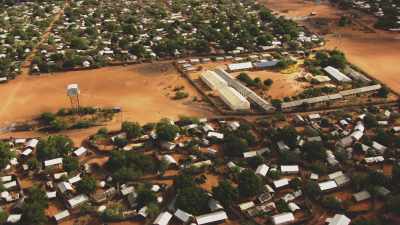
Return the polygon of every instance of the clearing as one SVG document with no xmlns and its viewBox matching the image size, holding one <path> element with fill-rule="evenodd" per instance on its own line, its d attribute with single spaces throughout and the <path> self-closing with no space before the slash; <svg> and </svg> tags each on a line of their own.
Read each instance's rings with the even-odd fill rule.
<svg viewBox="0 0 400 225">
<path fill-rule="evenodd" d="M 345 53 L 350 62 L 358 66 L 366 72 L 389 87 L 394 91 L 399 93 L 400 87 L 400 79 L 397 78 L 400 73 L 400 69 L 397 65 L 400 54 L 400 34 L 386 31 L 378 30 L 372 28 L 375 18 L 357 11 L 356 13 L 361 16 L 357 21 L 357 23 L 345 28 L 341 28 L 336 25 L 339 17 L 350 13 L 350 11 L 342 11 L 335 7 L 325 3 L 317 4 L 313 1 L 283 0 L 261 0 L 269 8 L 283 15 L 291 17 L 299 23 L 306 26 L 314 32 L 326 34 L 325 39 L 327 41 L 326 48 L 331 49 L 337 48 Z M 324 26 L 316 26 L 314 22 L 318 20 L 328 23 Z M 360 24 L 373 29 L 373 32 L 367 32 L 360 27 Z M 316 12 L 316 16 L 309 17 L 311 12 Z"/>
<path fill-rule="evenodd" d="M 176 118 L 180 115 L 195 116 L 212 116 L 212 110 L 206 103 L 202 102 L 201 98 L 194 88 L 184 79 L 180 75 L 171 64 L 172 63 L 164 63 L 142 64 L 130 66 L 109 67 L 93 70 L 58 73 L 54 75 L 45 75 L 37 77 L 21 77 L 12 82 L 0 86 L 0 98 L 2 102 L 0 109 L 0 128 L 15 122 L 31 120 L 46 111 L 56 112 L 61 108 L 70 106 L 69 100 L 66 95 L 66 85 L 77 82 L 81 90 L 80 101 L 82 106 L 117 107 L 121 107 L 123 112 L 119 119 L 118 124 L 123 120 L 130 120 L 144 123 L 158 120 L 165 117 Z M 180 100 L 173 100 L 174 94 L 174 88 L 184 86 L 183 91 L 188 93 L 190 97 Z M 196 102 L 192 99 L 196 97 Z"/>
</svg>

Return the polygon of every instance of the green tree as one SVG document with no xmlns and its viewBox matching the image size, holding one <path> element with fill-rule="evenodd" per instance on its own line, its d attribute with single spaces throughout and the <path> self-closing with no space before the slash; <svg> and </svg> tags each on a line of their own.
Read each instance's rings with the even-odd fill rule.
<svg viewBox="0 0 400 225">
<path fill-rule="evenodd" d="M 13 158 L 15 154 L 12 152 L 9 144 L 5 142 L 1 141 L 0 142 L 0 169 L 4 169 L 8 164 L 11 158 Z"/>
<path fill-rule="evenodd" d="M 265 80 L 264 81 L 264 85 L 269 86 L 271 86 L 273 84 L 273 80 L 269 78 Z"/>
<path fill-rule="evenodd" d="M 239 174 L 238 179 L 238 188 L 240 196 L 245 197 L 250 197 L 254 196 L 258 194 L 262 191 L 263 186 L 262 181 L 257 175 L 255 175 L 253 171 L 248 170 L 244 170 Z"/>
<path fill-rule="evenodd" d="M 37 187 L 32 187 L 32 188 L 28 190 L 28 196 L 25 200 L 22 210 L 21 224 L 26 225 L 35 224 L 39 225 L 43 225 L 47 224 L 47 217 L 45 213 L 45 210 L 48 206 L 48 200 L 44 191 Z"/>
<path fill-rule="evenodd" d="M 321 161 L 326 159 L 326 150 L 322 144 L 321 142 L 308 142 L 303 145 L 303 151 L 305 155 L 306 159 L 310 160 L 311 161 L 317 160 L 321 160 Z"/>
<path fill-rule="evenodd" d="M 50 125 L 52 121 L 53 122 L 56 118 L 56 117 L 53 113 L 49 112 L 44 112 L 46 113 L 42 113 L 39 118 L 39 122 L 40 120 L 43 124 L 47 125 Z"/>
<path fill-rule="evenodd" d="M 209 197 L 207 193 L 203 190 L 201 188 L 195 187 L 186 187 L 186 188 L 179 190 L 176 201 L 175 206 L 180 209 L 184 210 L 186 212 L 196 215 L 200 215 L 206 213 L 208 210 L 208 205 Z"/>
<path fill-rule="evenodd" d="M 391 196 L 385 203 L 385 210 L 388 212 L 394 213 L 398 215 L 400 215 L 400 195 L 394 195 L 396 196 Z"/>
<path fill-rule="evenodd" d="M 59 135 L 55 136 L 50 136 L 46 139 L 40 139 L 40 140 L 37 146 L 37 157 L 38 159 L 43 161 L 44 160 L 51 159 L 64 156 L 72 152 L 73 148 L 73 143 L 71 139 L 65 136 L 62 136 Z"/>
<path fill-rule="evenodd" d="M 326 208 L 333 211 L 338 211 L 342 209 L 342 205 L 340 201 L 335 197 L 331 196 L 327 196 L 323 198 L 321 204 Z"/>
<path fill-rule="evenodd" d="M 168 120 L 161 120 L 156 126 L 156 132 L 158 139 L 162 140 L 163 141 L 171 141 L 175 139 L 178 134 L 179 130 L 179 127 L 173 124 Z"/>
<path fill-rule="evenodd" d="M 219 182 L 218 186 L 212 188 L 213 197 L 217 200 L 219 201 L 226 207 L 230 206 L 234 201 L 238 200 L 238 196 L 239 196 L 238 190 L 234 187 L 232 185 L 229 181 L 224 180 Z"/>
<path fill-rule="evenodd" d="M 364 118 L 364 123 L 367 128 L 373 128 L 377 126 L 378 125 L 376 117 L 372 114 L 371 113 L 367 113 Z"/>
<path fill-rule="evenodd" d="M 87 176 L 89 175 L 82 177 L 82 180 L 77 183 L 77 190 L 82 193 L 89 194 L 91 194 L 95 192 L 96 190 L 96 178 L 91 176 Z"/>
<path fill-rule="evenodd" d="M 0 214 L 0 224 L 5 224 L 7 220 L 8 216 L 8 213 L 4 211 L 1 211 Z"/>
<path fill-rule="evenodd" d="M 71 172 L 75 171 L 79 169 L 79 162 L 77 158 L 70 156 L 66 156 L 63 160 L 63 167 L 66 172 Z"/>
<path fill-rule="evenodd" d="M 304 185 L 302 190 L 304 191 L 307 196 L 313 199 L 314 199 L 318 198 L 321 193 L 320 189 L 319 188 L 318 183 L 314 181 L 306 181 Z"/>
<path fill-rule="evenodd" d="M 122 123 L 121 130 L 122 131 L 126 133 L 128 139 L 137 138 L 142 134 L 142 128 L 139 123 L 135 122 L 128 122 L 126 121 Z"/>
<path fill-rule="evenodd" d="M 194 176 L 192 176 L 188 174 L 184 174 L 177 176 L 174 180 L 174 186 L 175 190 L 178 190 L 183 189 L 188 187 L 192 187 L 196 186 L 196 183 L 193 177 Z"/>
<path fill-rule="evenodd" d="M 296 146 L 298 133 L 297 132 L 295 128 L 291 126 L 288 126 L 281 129 L 278 129 L 276 135 L 275 134 L 272 138 L 273 141 L 279 141 L 279 140 L 283 141 L 287 144 L 292 147 Z"/>
<path fill-rule="evenodd" d="M 224 139 L 222 147 L 224 152 L 227 156 L 236 157 L 237 157 L 241 156 L 244 152 L 248 151 L 248 142 L 244 139 L 237 136 L 233 134 L 228 134 L 224 136 Z"/>
<path fill-rule="evenodd" d="M 157 199 L 157 198 L 154 192 L 147 188 L 143 187 L 138 190 L 137 202 L 139 206 L 144 206 L 149 204 L 150 203 L 156 203 Z"/>
<path fill-rule="evenodd" d="M 390 92 L 390 90 L 385 86 L 384 86 L 378 90 L 377 95 L 379 97 L 383 98 L 387 98 Z"/>
</svg>

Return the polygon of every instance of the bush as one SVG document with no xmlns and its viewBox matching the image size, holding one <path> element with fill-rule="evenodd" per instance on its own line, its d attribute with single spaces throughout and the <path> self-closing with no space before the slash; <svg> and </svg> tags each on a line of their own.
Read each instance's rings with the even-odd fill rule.
<svg viewBox="0 0 400 225">
<path fill-rule="evenodd" d="M 255 86 L 256 84 L 256 82 L 252 79 L 250 77 L 247 73 L 240 73 L 236 78 L 244 83 L 248 86 Z"/>
<path fill-rule="evenodd" d="M 175 92 L 175 94 L 174 99 L 177 100 L 183 99 L 188 97 L 190 95 L 186 92 L 182 91 L 179 91 Z"/>
<path fill-rule="evenodd" d="M 390 90 L 385 86 L 382 87 L 382 88 L 378 90 L 377 95 L 379 97 L 383 98 L 387 98 L 390 92 Z"/>
<path fill-rule="evenodd" d="M 50 123 L 54 121 L 56 118 L 56 117 L 53 113 L 49 112 L 44 112 L 46 113 L 42 113 L 39 118 L 39 121 L 44 124 L 46 125 L 50 125 Z"/>
</svg>

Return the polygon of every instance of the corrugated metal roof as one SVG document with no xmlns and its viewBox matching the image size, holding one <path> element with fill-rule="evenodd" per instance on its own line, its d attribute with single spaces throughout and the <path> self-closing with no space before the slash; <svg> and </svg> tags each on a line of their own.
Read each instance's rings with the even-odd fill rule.
<svg viewBox="0 0 400 225">
<path fill-rule="evenodd" d="M 341 72 L 337 69 L 333 67 L 329 66 L 328 66 L 324 68 L 324 72 L 325 71 L 336 80 L 339 82 L 350 82 L 353 80 Z"/>
</svg>

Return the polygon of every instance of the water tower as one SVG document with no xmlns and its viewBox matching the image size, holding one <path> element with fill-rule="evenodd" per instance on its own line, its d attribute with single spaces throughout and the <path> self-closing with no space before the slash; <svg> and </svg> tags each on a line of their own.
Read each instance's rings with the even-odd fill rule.
<svg viewBox="0 0 400 225">
<path fill-rule="evenodd" d="M 71 104 L 71 108 L 76 110 L 78 113 L 80 108 L 79 96 L 80 92 L 78 84 L 69 84 L 67 87 L 67 96 L 69 97 Z"/>
</svg>

